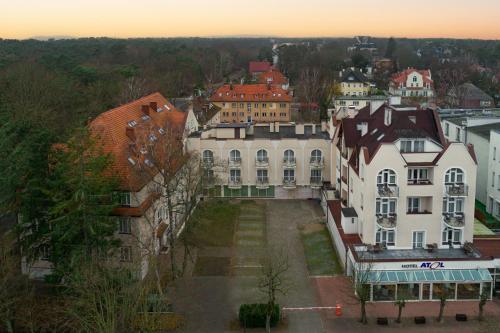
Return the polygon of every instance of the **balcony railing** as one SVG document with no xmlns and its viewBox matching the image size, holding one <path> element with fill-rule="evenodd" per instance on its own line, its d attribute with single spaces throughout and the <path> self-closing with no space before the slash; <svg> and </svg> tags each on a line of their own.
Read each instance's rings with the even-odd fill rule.
<svg viewBox="0 0 500 333">
<path fill-rule="evenodd" d="M 240 177 L 231 177 L 230 179 L 229 177 L 228 186 L 230 188 L 241 188 L 242 184 L 242 181 Z"/>
<path fill-rule="evenodd" d="M 461 184 L 455 183 L 457 184 L 445 184 L 445 191 L 446 195 L 451 196 L 467 196 L 468 194 L 468 186 L 465 184 Z"/>
<path fill-rule="evenodd" d="M 230 158 L 228 163 L 229 165 L 229 167 L 240 167 L 241 165 L 241 158 Z"/>
<path fill-rule="evenodd" d="M 261 158 L 256 158 L 256 167 L 268 167 L 269 165 L 269 158 L 267 157 L 259 157 Z"/>
<path fill-rule="evenodd" d="M 446 225 L 447 225 L 453 228 L 460 228 L 464 227 L 465 223 L 465 217 L 464 213 L 458 212 L 454 213 L 443 213 L 443 219 Z"/>
<path fill-rule="evenodd" d="M 295 157 L 287 157 L 283 158 L 283 166 L 287 168 L 295 168 L 296 166 L 296 161 Z"/>
<path fill-rule="evenodd" d="M 295 188 L 296 186 L 296 179 L 294 178 L 284 178 L 283 181 L 283 187 L 286 188 Z"/>
<path fill-rule="evenodd" d="M 310 177 L 310 183 L 311 187 L 321 187 L 323 183 L 322 178 L 320 177 Z"/>
<path fill-rule="evenodd" d="M 377 224 L 382 227 L 385 228 L 394 228 L 396 227 L 397 219 L 397 215 L 394 213 L 390 213 L 392 214 L 377 214 L 376 219 L 377 217 Z"/>
<path fill-rule="evenodd" d="M 261 189 L 264 188 L 268 188 L 269 186 L 269 178 L 267 177 L 258 177 L 256 181 L 256 187 Z"/>
<path fill-rule="evenodd" d="M 322 157 L 311 157 L 310 160 L 310 167 L 313 168 L 323 168 L 324 164 L 324 161 Z"/>
<path fill-rule="evenodd" d="M 409 185 L 432 185 L 432 182 L 428 179 L 409 179 L 407 183 Z"/>
<path fill-rule="evenodd" d="M 377 192 L 379 197 L 398 197 L 399 193 L 399 189 L 397 185 L 389 184 L 378 184 L 377 187 Z"/>
</svg>

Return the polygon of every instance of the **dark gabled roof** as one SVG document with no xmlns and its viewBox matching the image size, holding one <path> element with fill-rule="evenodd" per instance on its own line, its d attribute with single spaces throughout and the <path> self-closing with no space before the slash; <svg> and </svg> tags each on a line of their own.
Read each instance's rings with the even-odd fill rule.
<svg viewBox="0 0 500 333">
<path fill-rule="evenodd" d="M 356 69 L 355 69 L 350 68 L 343 71 L 340 80 L 342 82 L 359 82 L 364 83 L 369 81 L 363 73 Z"/>
<path fill-rule="evenodd" d="M 472 83 L 464 83 L 456 88 L 457 91 L 458 89 L 459 95 L 462 99 L 469 100 L 493 100 L 493 98 Z M 457 96 L 455 89 L 451 89 L 450 94 L 450 95 L 455 96 Z"/>
</svg>

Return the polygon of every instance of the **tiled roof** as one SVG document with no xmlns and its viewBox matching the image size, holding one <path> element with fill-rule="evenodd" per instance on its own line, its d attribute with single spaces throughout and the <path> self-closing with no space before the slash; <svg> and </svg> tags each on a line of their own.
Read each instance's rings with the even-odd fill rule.
<svg viewBox="0 0 500 333">
<path fill-rule="evenodd" d="M 105 153 L 110 153 L 113 157 L 113 173 L 119 177 L 121 189 L 134 192 L 138 191 L 149 182 L 147 177 L 141 177 L 129 160 L 132 156 L 130 146 L 134 144 L 131 133 L 141 126 L 147 124 L 149 129 L 153 131 L 157 131 L 167 128 L 177 128 L 181 130 L 185 127 L 187 113 L 179 111 L 159 93 L 154 93 L 137 100 L 102 113 L 91 122 L 89 126 L 92 132 L 96 137 L 97 141 L 102 144 L 103 149 Z M 147 111 L 149 117 L 145 116 Z"/>
<path fill-rule="evenodd" d="M 349 69 L 343 71 L 340 80 L 342 82 L 358 82 L 365 83 L 369 81 L 366 77 L 361 71 L 357 69 L 353 69 L 349 68 Z"/>
<path fill-rule="evenodd" d="M 456 90 L 458 90 L 458 96 L 463 99 L 466 100 L 480 100 L 493 101 L 493 98 L 472 83 L 465 83 L 457 87 L 457 89 L 453 88 L 450 90 L 449 95 L 453 96 L 457 96 Z"/>
<path fill-rule="evenodd" d="M 258 80 L 259 83 L 266 84 L 268 83 L 280 85 L 288 83 L 288 79 L 279 71 L 274 69 L 267 71 L 260 74 Z"/>
<path fill-rule="evenodd" d="M 431 75 L 430 70 L 418 70 L 413 68 L 409 68 L 401 72 L 394 74 L 391 78 L 391 82 L 398 84 L 402 83 L 406 83 L 408 76 L 415 72 L 416 72 L 422 75 L 424 83 L 428 83 L 433 84 L 433 80 L 431 79 Z"/>
<path fill-rule="evenodd" d="M 261 84 L 242 84 L 231 85 L 227 84 L 215 90 L 217 91 L 212 96 L 210 100 L 214 102 L 261 102 L 272 101 L 281 102 L 279 101 L 287 102 L 291 102 L 292 98 L 287 91 L 275 85 Z"/>
<path fill-rule="evenodd" d="M 270 62 L 266 61 L 251 61 L 249 64 L 249 70 L 250 74 L 256 73 L 269 71 L 270 70 L 272 66 Z"/>
</svg>

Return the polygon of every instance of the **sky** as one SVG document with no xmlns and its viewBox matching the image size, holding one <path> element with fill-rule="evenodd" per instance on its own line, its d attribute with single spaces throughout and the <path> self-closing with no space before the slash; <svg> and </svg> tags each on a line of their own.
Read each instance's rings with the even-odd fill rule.
<svg viewBox="0 0 500 333">
<path fill-rule="evenodd" d="M 224 0 L 15 0 L 0 0 L 0 38 L 14 38 L 23 39 L 36 36 L 109 37 L 125 38 L 129 37 L 232 36 L 328 37 L 350 37 L 356 35 L 407 37 L 433 37 L 500 39 L 500 0 L 417 0 L 413 1 L 391 0 Z"/>
</svg>

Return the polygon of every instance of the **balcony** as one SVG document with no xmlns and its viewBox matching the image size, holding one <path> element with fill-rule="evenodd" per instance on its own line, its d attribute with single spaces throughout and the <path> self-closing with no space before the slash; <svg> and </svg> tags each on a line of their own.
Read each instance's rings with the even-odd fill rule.
<svg viewBox="0 0 500 333">
<path fill-rule="evenodd" d="M 314 188 L 318 188 L 322 187 L 323 183 L 323 181 L 321 177 L 310 177 L 310 186 Z"/>
<path fill-rule="evenodd" d="M 377 192 L 379 197 L 398 197 L 399 193 L 399 189 L 397 185 L 389 184 L 380 184 L 378 185 L 377 186 Z"/>
<path fill-rule="evenodd" d="M 454 212 L 456 213 L 443 213 L 443 220 L 446 225 L 452 228 L 463 228 L 465 224 L 465 217 L 464 213 Z"/>
<path fill-rule="evenodd" d="M 256 158 L 255 164 L 257 168 L 267 168 L 269 165 L 269 158 L 267 157 L 259 157 L 261 158 Z"/>
<path fill-rule="evenodd" d="M 283 159 L 283 167 L 286 168 L 295 168 L 296 166 L 296 161 L 295 157 L 288 157 Z"/>
<path fill-rule="evenodd" d="M 241 158 L 232 158 L 231 160 L 230 158 L 228 164 L 230 168 L 237 168 L 241 167 Z"/>
<path fill-rule="evenodd" d="M 269 188 L 269 178 L 267 177 L 258 177 L 256 181 L 256 188 L 261 189 L 265 189 Z"/>
<path fill-rule="evenodd" d="M 322 157 L 311 157 L 310 160 L 310 167 L 316 169 L 322 169 L 324 165 L 324 161 Z"/>
<path fill-rule="evenodd" d="M 445 192 L 447 196 L 467 196 L 468 194 L 468 186 L 462 183 L 457 183 L 453 184 L 445 184 Z"/>
<path fill-rule="evenodd" d="M 432 185 L 432 181 L 431 183 L 430 179 L 409 179 L 407 183 L 409 185 Z"/>
<path fill-rule="evenodd" d="M 228 183 L 228 187 L 232 189 L 238 189 L 242 187 L 242 181 L 240 177 L 230 177 Z"/>
<path fill-rule="evenodd" d="M 296 180 L 294 177 L 293 179 L 289 178 L 284 178 L 283 181 L 283 188 L 287 189 L 291 189 L 296 188 Z"/>
<path fill-rule="evenodd" d="M 391 229 L 396 227 L 397 218 L 397 215 L 395 214 L 378 214 L 376 215 L 377 223 L 381 228 Z"/>
</svg>

